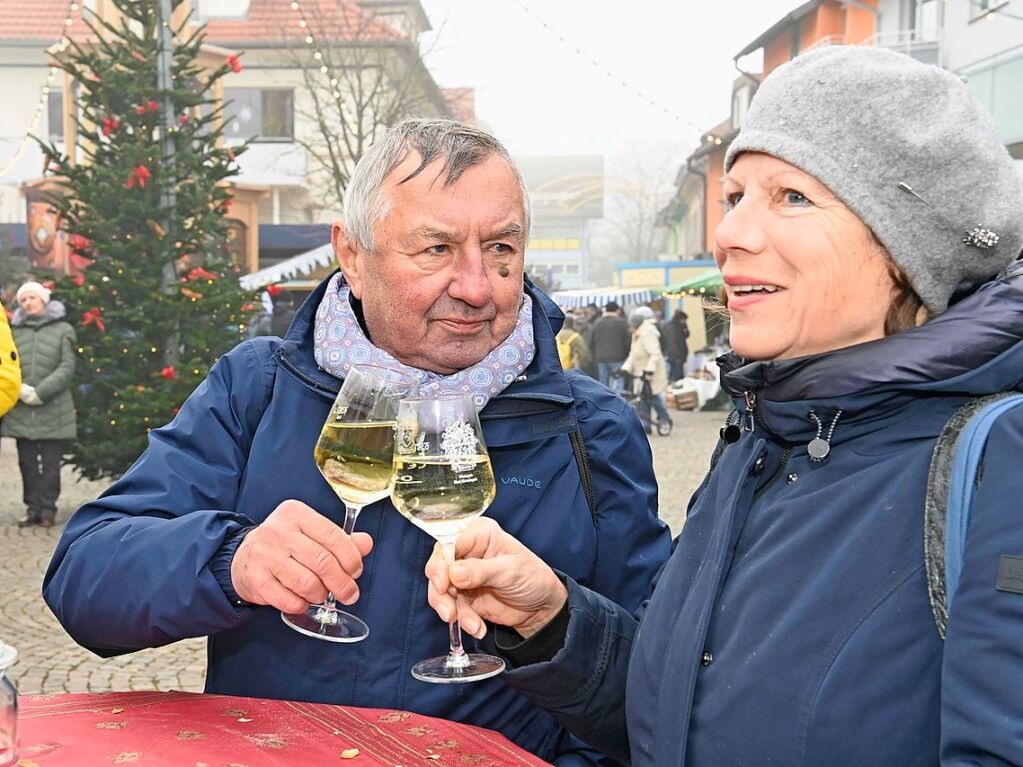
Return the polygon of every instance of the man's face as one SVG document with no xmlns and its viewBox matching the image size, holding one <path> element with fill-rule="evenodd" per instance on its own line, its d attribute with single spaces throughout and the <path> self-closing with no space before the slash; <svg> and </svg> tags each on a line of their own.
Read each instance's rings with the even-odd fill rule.
<svg viewBox="0 0 1023 767">
<path fill-rule="evenodd" d="M 478 362 L 510 335 L 515 326 L 522 298 L 524 253 L 527 227 L 521 189 L 508 163 L 496 156 L 464 172 L 456 182 L 444 187 L 439 159 L 406 183 L 398 184 L 418 167 L 420 159 L 414 152 L 386 178 L 381 191 L 390 199 L 390 212 L 374 226 L 374 254 L 349 241 L 341 224 L 335 224 L 332 235 L 336 255 L 354 294 L 362 303 L 367 328 L 374 344 L 409 366 L 450 375 Z"/>
</svg>

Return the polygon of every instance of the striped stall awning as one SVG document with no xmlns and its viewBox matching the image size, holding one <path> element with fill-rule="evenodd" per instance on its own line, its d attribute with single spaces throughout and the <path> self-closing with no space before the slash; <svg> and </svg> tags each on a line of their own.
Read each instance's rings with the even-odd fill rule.
<svg viewBox="0 0 1023 767">
<path fill-rule="evenodd" d="M 603 307 L 612 300 L 623 306 L 644 304 L 661 298 L 661 288 L 628 288 L 606 287 L 599 288 L 557 291 L 551 294 L 551 299 L 560 306 L 566 308 L 574 308 L 585 307 L 592 303 L 599 307 Z"/>
<path fill-rule="evenodd" d="M 239 282 L 244 290 L 256 290 L 272 284 L 276 284 L 302 276 L 308 276 L 318 269 L 329 267 L 335 262 L 335 256 L 333 246 L 329 242 L 318 247 L 292 257 L 273 265 L 240 277 Z"/>
</svg>

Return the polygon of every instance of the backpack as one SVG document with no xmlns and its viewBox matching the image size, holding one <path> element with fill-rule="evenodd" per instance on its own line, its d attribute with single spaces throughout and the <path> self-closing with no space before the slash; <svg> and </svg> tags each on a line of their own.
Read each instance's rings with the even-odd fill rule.
<svg viewBox="0 0 1023 767">
<path fill-rule="evenodd" d="M 559 334 L 555 336 L 556 340 L 558 352 L 562 367 L 567 370 L 579 367 L 579 356 L 576 352 L 576 342 L 580 337 L 579 333 L 573 331 L 564 342 Z"/>
<path fill-rule="evenodd" d="M 933 451 L 928 479 L 925 506 L 925 561 L 930 602 L 940 636 L 944 640 L 953 597 L 960 578 L 967 532 L 975 493 L 982 478 L 984 453 L 990 432 L 1001 415 L 1023 404 L 1023 393 L 1007 392 L 971 400 L 956 411 L 944 426 Z"/>
</svg>

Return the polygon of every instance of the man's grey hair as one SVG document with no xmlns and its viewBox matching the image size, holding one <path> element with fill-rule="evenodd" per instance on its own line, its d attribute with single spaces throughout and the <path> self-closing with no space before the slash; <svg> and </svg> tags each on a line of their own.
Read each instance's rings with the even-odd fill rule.
<svg viewBox="0 0 1023 767">
<path fill-rule="evenodd" d="M 372 145 L 357 163 L 344 196 L 344 219 L 349 238 L 370 253 L 374 250 L 374 226 L 390 212 L 391 201 L 382 188 L 385 178 L 414 152 L 421 158 L 418 167 L 397 183 L 404 183 L 416 177 L 428 166 L 438 159 L 444 161 L 439 177 L 443 179 L 443 188 L 455 183 L 466 170 L 481 164 L 495 156 L 505 161 L 515 176 L 522 194 L 527 239 L 530 223 L 530 199 L 519 169 L 503 145 L 491 135 L 473 126 L 447 119 L 406 119 L 387 130 L 383 137 Z"/>
</svg>

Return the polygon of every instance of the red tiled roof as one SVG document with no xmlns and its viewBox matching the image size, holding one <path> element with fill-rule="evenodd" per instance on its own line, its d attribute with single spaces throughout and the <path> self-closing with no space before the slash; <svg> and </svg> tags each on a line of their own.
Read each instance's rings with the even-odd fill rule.
<svg viewBox="0 0 1023 767">
<path fill-rule="evenodd" d="M 302 40 L 307 33 L 298 24 L 303 16 L 316 40 L 365 40 L 380 41 L 405 39 L 403 34 L 359 8 L 350 0 L 301 0 L 301 14 L 291 8 L 291 0 L 252 0 L 246 18 L 212 18 L 206 24 L 206 38 L 208 42 L 221 44 L 270 43 Z M 0 41 L 38 41 L 44 45 L 58 42 L 67 28 L 72 37 L 84 37 L 91 34 L 81 17 L 81 9 L 72 13 L 73 23 L 69 29 L 64 26 L 71 3 L 67 0 L 0 0 Z M 79 7 L 85 4 L 78 0 Z"/>
<path fill-rule="evenodd" d="M 252 0 L 247 17 L 243 19 L 210 19 L 206 26 L 206 38 L 209 42 L 222 44 L 263 43 L 302 40 L 309 31 L 315 39 L 324 41 L 361 40 L 397 40 L 405 37 L 389 25 L 376 19 L 349 0 L 301 0 L 300 11 L 292 9 L 290 0 Z M 308 25 L 306 29 L 301 28 L 299 22 L 304 18 Z"/>
<path fill-rule="evenodd" d="M 67 29 L 72 36 L 83 37 L 90 33 L 81 18 L 83 3 L 79 2 L 79 10 L 71 13 L 73 23 L 70 28 L 65 27 L 64 21 L 68 17 L 71 4 L 68 0 L 0 0 L 0 40 L 38 41 L 45 46 L 59 42 Z"/>
</svg>

